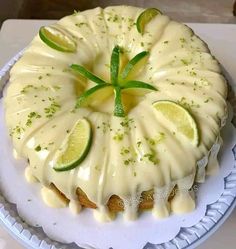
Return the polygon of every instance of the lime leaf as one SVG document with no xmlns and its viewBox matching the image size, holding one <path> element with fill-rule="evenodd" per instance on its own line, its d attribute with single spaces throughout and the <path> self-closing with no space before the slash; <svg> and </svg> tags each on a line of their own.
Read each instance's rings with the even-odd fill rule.
<svg viewBox="0 0 236 249">
<path fill-rule="evenodd" d="M 91 98 L 94 93 L 103 88 L 107 87 L 111 87 L 111 84 L 106 83 L 104 84 L 100 84 L 93 87 L 84 92 L 77 100 L 76 104 L 76 108 L 80 108 L 79 107 L 88 105 L 91 100 L 90 98 Z"/>
<path fill-rule="evenodd" d="M 194 118 L 187 109 L 186 109 L 182 106 L 172 101 L 162 100 L 164 101 L 158 101 L 154 103 L 153 104 L 154 108 L 158 111 L 162 113 L 165 118 L 174 124 L 178 132 L 179 132 L 187 138 L 193 145 L 198 146 L 199 144 L 199 130 L 197 126 L 197 124 Z"/>
<path fill-rule="evenodd" d="M 138 32 L 142 34 L 143 36 L 145 28 L 146 24 L 150 22 L 156 15 L 162 14 L 161 11 L 155 8 L 148 8 L 139 15 L 136 22 L 136 25 Z"/>
<path fill-rule="evenodd" d="M 124 117 L 125 115 L 125 114 L 122 102 L 121 92 L 121 88 L 117 86 L 114 87 L 115 95 L 115 101 L 114 116 L 120 117 Z"/>
<path fill-rule="evenodd" d="M 144 51 L 140 53 L 135 56 L 128 62 L 124 68 L 124 69 L 121 74 L 121 79 L 123 80 L 129 77 L 129 76 L 132 72 L 133 71 L 138 71 L 138 69 L 134 66 L 139 62 L 150 53 L 146 51 Z"/>
<path fill-rule="evenodd" d="M 61 147 L 56 153 L 55 158 L 56 156 L 56 163 L 54 167 L 52 168 L 56 171 L 65 171 L 70 170 L 78 166 L 86 157 L 89 151 L 91 145 L 92 137 L 92 130 L 89 122 L 85 119 L 80 119 L 75 125 L 66 139 L 63 143 Z"/>
<path fill-rule="evenodd" d="M 92 73 L 82 66 L 80 65 L 74 64 L 73 63 L 70 67 L 77 72 L 81 74 L 81 75 L 94 82 L 97 84 L 106 84 L 106 82 Z"/>
<path fill-rule="evenodd" d="M 119 46 L 115 46 L 113 49 L 111 57 L 110 66 L 110 70 L 111 84 L 116 85 L 117 85 L 119 70 L 119 62 L 120 48 Z"/>
<path fill-rule="evenodd" d="M 45 26 L 41 27 L 39 31 L 39 35 L 41 39 L 45 44 L 54 49 L 59 51 L 66 52 L 75 52 L 76 50 L 77 45 L 73 38 L 65 31 L 63 31 L 55 27 L 43 27 Z"/>
</svg>

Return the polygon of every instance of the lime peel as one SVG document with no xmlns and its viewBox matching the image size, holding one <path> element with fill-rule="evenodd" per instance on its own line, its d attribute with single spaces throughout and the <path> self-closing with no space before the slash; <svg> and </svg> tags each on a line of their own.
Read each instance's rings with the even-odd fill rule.
<svg viewBox="0 0 236 249">
<path fill-rule="evenodd" d="M 147 51 L 143 51 L 133 57 L 125 66 L 121 74 L 121 79 L 124 80 L 127 78 L 129 78 L 132 73 L 132 70 L 133 72 L 135 68 L 137 72 L 137 68 L 136 64 L 137 64 L 144 58 L 148 55 L 149 55 L 149 52 Z"/>
<path fill-rule="evenodd" d="M 150 22 L 154 17 L 160 14 L 162 14 L 161 11 L 155 8 L 148 8 L 139 15 L 136 22 L 136 26 L 139 33 L 142 35 L 144 34 L 146 24 Z"/>
<path fill-rule="evenodd" d="M 50 47 L 56 50 L 63 52 L 75 52 L 77 47 L 77 45 L 73 38 L 68 34 L 58 28 L 52 26 L 46 27 L 44 26 L 40 28 L 39 32 L 39 36 L 44 43 Z"/>
<path fill-rule="evenodd" d="M 55 156 L 55 160 L 56 162 L 54 167 L 52 168 L 56 171 L 65 171 L 73 169 L 81 164 L 82 162 L 86 157 L 88 153 L 91 146 L 92 138 L 92 131 L 91 126 L 88 120 L 84 119 L 81 119 L 76 122 L 70 133 L 66 138 L 61 147 L 57 152 Z"/>
</svg>

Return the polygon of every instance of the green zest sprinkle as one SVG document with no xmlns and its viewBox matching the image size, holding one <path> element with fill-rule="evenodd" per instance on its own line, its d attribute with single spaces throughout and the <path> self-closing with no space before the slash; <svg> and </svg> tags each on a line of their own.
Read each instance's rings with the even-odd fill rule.
<svg viewBox="0 0 236 249">
<path fill-rule="evenodd" d="M 123 127 L 128 128 L 128 130 L 131 130 L 131 124 L 135 122 L 134 121 L 132 118 L 125 117 L 124 120 L 119 124 Z"/>
<path fill-rule="evenodd" d="M 39 87 L 29 84 L 30 85 L 26 85 L 21 91 L 21 94 L 25 94 L 29 92 L 31 90 L 47 91 L 50 89 L 50 88 L 43 85 L 39 86 Z"/>
<path fill-rule="evenodd" d="M 148 143 L 150 146 L 154 146 L 160 143 L 164 140 L 165 136 L 166 135 L 162 132 L 159 132 L 156 136 L 152 138 L 146 137 L 145 139 Z"/>
<path fill-rule="evenodd" d="M 117 44 L 113 49 L 111 56 L 110 64 L 109 69 L 110 67 L 110 78 L 111 84 L 98 77 L 88 70 L 81 65 L 73 64 L 70 67 L 81 75 L 97 84 L 97 85 L 89 89 L 82 94 L 77 100 L 76 104 L 76 108 L 79 108 L 87 104 L 89 96 L 90 96 L 97 91 L 103 88 L 108 87 L 113 87 L 114 89 L 115 100 L 114 111 L 114 116 L 121 117 L 125 117 L 125 113 L 122 100 L 122 90 L 125 89 L 140 88 L 148 90 L 152 90 L 157 91 L 155 87 L 147 83 L 140 81 L 132 80 L 125 82 L 126 78 L 128 77 L 129 73 L 138 62 L 143 58 L 148 55 L 148 51 L 144 51 L 138 54 L 129 61 L 124 68 L 120 76 L 119 70 L 120 68 L 120 53 L 122 53 L 121 49 Z"/>
<path fill-rule="evenodd" d="M 31 126 L 34 119 L 38 119 L 41 118 L 41 115 L 36 112 L 30 112 L 28 116 L 27 123 L 26 121 L 26 126 L 29 126 L 27 127 Z"/>
<path fill-rule="evenodd" d="M 122 133 L 116 132 L 116 133 L 113 137 L 114 140 L 117 141 L 122 141 L 124 137 L 124 134 Z"/>
<path fill-rule="evenodd" d="M 141 146 L 142 142 L 140 141 L 138 141 L 137 144 L 138 148 Z"/>
<path fill-rule="evenodd" d="M 35 146 L 35 151 L 39 152 L 40 150 L 41 152 L 41 146 L 39 144 L 36 148 Z"/>
<path fill-rule="evenodd" d="M 51 101 L 52 101 L 52 102 L 49 107 L 45 108 L 44 107 L 44 111 L 45 113 L 47 118 L 49 118 L 53 117 L 55 113 L 61 109 L 61 108 L 60 104 L 59 104 L 53 100 L 49 100 Z"/>
<path fill-rule="evenodd" d="M 189 64 L 187 60 L 183 59 L 181 59 L 181 61 L 184 65 L 188 65 Z"/>
<path fill-rule="evenodd" d="M 159 160 L 156 156 L 156 154 L 154 150 L 151 150 L 150 152 L 143 155 L 143 158 L 141 158 L 141 161 L 147 160 L 153 164 L 156 165 L 159 163 Z"/>
</svg>

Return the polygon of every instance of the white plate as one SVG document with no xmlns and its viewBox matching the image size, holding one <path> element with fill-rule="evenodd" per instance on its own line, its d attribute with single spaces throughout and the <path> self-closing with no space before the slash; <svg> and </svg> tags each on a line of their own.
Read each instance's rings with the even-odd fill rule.
<svg viewBox="0 0 236 249">
<path fill-rule="evenodd" d="M 232 152 L 234 156 L 234 165 L 230 174 L 225 179 L 224 191 L 222 193 L 221 197 L 214 203 L 208 205 L 205 215 L 195 226 L 181 228 L 177 236 L 169 241 L 170 242 L 160 244 L 155 246 L 144 240 L 145 249 L 160 248 L 194 248 L 212 234 L 224 221 L 235 207 L 236 203 L 236 143 L 233 147 Z M 22 221 L 18 214 L 14 204 L 10 204 L 2 197 L 0 197 L 0 218 L 2 221 L 12 234 L 21 240 L 30 248 L 44 248 L 42 249 L 51 248 L 79 248 L 75 245 L 64 245 L 52 240 L 39 228 L 32 227 Z M 233 70 L 234 61 L 236 61 L 236 55 L 234 45 L 235 43 L 228 42 L 227 46 L 224 45 L 226 41 L 215 32 L 214 28 L 210 34 L 209 29 L 205 24 L 205 35 L 211 37 L 211 39 L 215 38 L 214 49 L 214 53 L 226 67 L 230 71 L 230 75 L 226 75 L 230 81 L 231 84 L 234 84 L 231 78 L 236 78 L 236 74 Z M 8 81 L 10 67 L 13 65 L 20 55 L 19 54 L 11 60 L 0 72 L 0 77 L 2 76 L 0 84 L 4 84 Z M 203 25 L 190 25 L 196 30 Z M 221 49 L 225 46 L 225 50 Z M 152 241 L 156 241 L 154 237 Z M 225 65 L 224 61 L 228 62 Z"/>
</svg>

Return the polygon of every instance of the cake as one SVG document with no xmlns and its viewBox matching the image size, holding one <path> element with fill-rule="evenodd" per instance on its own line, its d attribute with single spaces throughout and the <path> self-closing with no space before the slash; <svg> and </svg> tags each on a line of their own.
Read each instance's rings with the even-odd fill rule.
<svg viewBox="0 0 236 249">
<path fill-rule="evenodd" d="M 43 26 L 11 70 L 9 83 L 4 97 L 6 122 L 13 144 L 15 157 L 28 159 L 25 174 L 28 181 L 41 183 L 42 198 L 49 205 L 55 207 L 69 207 L 77 213 L 82 207 L 94 209 L 95 218 L 102 221 L 111 220 L 116 212 L 123 211 L 125 218 L 133 220 L 141 210 L 151 209 L 155 217 L 168 217 L 171 212 L 179 214 L 192 211 L 195 207 L 195 182 L 204 182 L 206 174 L 214 171 L 217 167 L 217 153 L 221 145 L 220 130 L 224 125 L 227 114 L 227 86 L 218 62 L 211 54 L 207 46 L 188 26 L 174 21 L 154 8 L 146 9 L 128 6 L 112 6 L 104 9 L 98 8 L 75 13 L 62 19 L 47 28 Z"/>
</svg>

